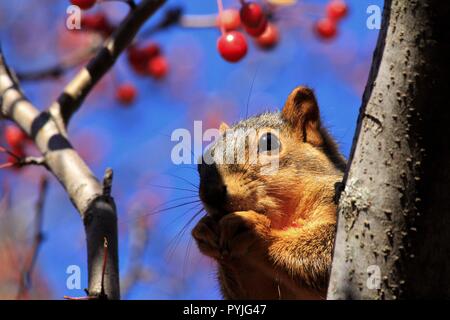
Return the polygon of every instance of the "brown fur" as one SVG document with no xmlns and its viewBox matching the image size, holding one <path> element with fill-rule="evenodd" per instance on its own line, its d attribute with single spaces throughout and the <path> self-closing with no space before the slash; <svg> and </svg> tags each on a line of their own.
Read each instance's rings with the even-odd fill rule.
<svg viewBox="0 0 450 320">
<path fill-rule="evenodd" d="M 212 168 L 200 167 L 200 196 L 208 212 L 195 227 L 192 232 L 201 252 L 217 261 L 220 286 L 224 297 L 228 299 L 319 299 L 325 297 L 335 232 L 336 208 L 333 200 L 335 183 L 340 181 L 345 163 L 334 142 L 325 130 L 321 127 L 319 111 L 313 92 L 306 87 L 298 87 L 289 96 L 278 120 L 273 115 L 247 120 L 247 126 L 258 126 L 258 133 L 278 129 L 282 146 L 279 155 L 279 168 L 275 175 L 260 175 L 261 164 L 213 164 Z M 211 203 L 211 195 L 215 196 L 222 190 L 226 190 L 226 200 L 219 205 Z M 238 123 L 232 130 L 244 125 Z M 222 130 L 228 128 L 222 124 Z"/>
</svg>

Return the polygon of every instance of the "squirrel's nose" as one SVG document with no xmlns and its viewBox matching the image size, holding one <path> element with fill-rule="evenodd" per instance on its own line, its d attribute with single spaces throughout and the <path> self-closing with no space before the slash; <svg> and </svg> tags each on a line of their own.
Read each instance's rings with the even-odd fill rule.
<svg viewBox="0 0 450 320">
<path fill-rule="evenodd" d="M 223 209 L 224 206 L 227 198 L 227 187 L 224 185 L 220 185 L 218 186 L 212 186 L 206 187 L 203 193 L 203 195 L 202 200 L 210 206 L 215 208 L 215 209 L 219 210 Z"/>
<path fill-rule="evenodd" d="M 227 187 L 224 183 L 222 178 L 218 171 L 216 165 L 210 165 L 204 164 L 199 166 L 200 180 L 200 185 L 199 192 L 201 200 L 209 206 L 219 211 L 222 211 L 224 207 L 227 200 Z"/>
</svg>

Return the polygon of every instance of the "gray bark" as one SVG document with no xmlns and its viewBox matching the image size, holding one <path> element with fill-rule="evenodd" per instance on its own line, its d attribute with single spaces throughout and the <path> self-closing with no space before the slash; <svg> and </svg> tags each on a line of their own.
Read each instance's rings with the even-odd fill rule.
<svg viewBox="0 0 450 320">
<path fill-rule="evenodd" d="M 450 298 L 450 110 L 447 96 L 450 91 L 448 70 L 450 53 L 450 5 L 448 1 L 433 0 L 411 1 L 386 0 L 383 15 L 383 23 L 375 53 L 372 68 L 364 95 L 348 169 L 344 179 L 345 188 L 341 195 L 338 210 L 338 225 L 332 269 L 327 299 Z M 379 282 L 376 274 L 371 274 L 377 267 L 381 272 Z"/>
</svg>

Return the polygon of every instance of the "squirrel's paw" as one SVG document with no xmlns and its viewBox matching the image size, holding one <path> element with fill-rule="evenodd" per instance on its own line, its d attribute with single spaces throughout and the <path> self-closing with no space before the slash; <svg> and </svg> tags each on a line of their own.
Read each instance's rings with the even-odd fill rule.
<svg viewBox="0 0 450 320">
<path fill-rule="evenodd" d="M 207 256 L 217 259 L 221 257 L 219 245 L 219 226 L 217 221 L 210 217 L 211 216 L 206 215 L 201 219 L 199 221 L 193 229 L 192 234 L 193 238 L 196 240 L 198 247 L 201 252 Z"/>
<path fill-rule="evenodd" d="M 220 236 L 219 243 L 220 251 L 222 260 L 235 259 L 254 252 L 258 252 L 263 247 L 262 244 L 269 238 L 270 228 L 270 220 L 264 215 L 251 211 L 241 211 L 228 214 L 221 219 L 219 223 Z"/>
</svg>

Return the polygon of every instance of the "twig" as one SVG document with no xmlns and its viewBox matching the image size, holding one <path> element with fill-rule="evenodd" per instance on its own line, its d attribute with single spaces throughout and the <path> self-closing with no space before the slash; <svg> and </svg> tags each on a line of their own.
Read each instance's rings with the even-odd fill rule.
<svg viewBox="0 0 450 320">
<path fill-rule="evenodd" d="M 113 170 L 110 168 L 108 168 L 105 172 L 105 174 L 103 180 L 103 195 L 107 197 L 110 197 L 112 188 L 113 176 Z"/>
<path fill-rule="evenodd" d="M 53 66 L 45 68 L 40 70 L 34 71 L 29 71 L 17 72 L 17 76 L 20 81 L 28 81 L 41 80 L 51 78 L 57 78 L 61 76 L 68 71 L 78 66 L 82 63 L 88 59 L 92 57 L 93 54 L 99 50 L 101 42 L 95 44 L 91 46 L 87 50 L 83 50 L 79 53 L 65 59 L 58 63 Z"/>
<path fill-rule="evenodd" d="M 32 281 L 32 273 L 38 256 L 39 250 L 43 241 L 44 237 L 42 230 L 43 218 L 43 210 L 48 188 L 48 181 L 47 177 L 43 176 L 40 181 L 39 186 L 39 195 L 35 207 L 34 231 L 33 242 L 29 254 L 28 254 L 20 276 L 19 287 L 17 297 L 18 300 L 26 296 L 28 292 L 31 287 Z"/>
<path fill-rule="evenodd" d="M 170 27 L 178 24 L 183 25 L 180 23 L 184 18 L 183 11 L 181 7 L 173 7 L 165 11 L 164 15 L 159 22 L 152 26 L 142 31 L 139 36 L 140 39 L 146 38 L 158 32 L 166 29 Z"/>
<path fill-rule="evenodd" d="M 9 150 L 8 149 L 1 146 L 0 147 L 0 152 L 6 153 L 7 154 L 16 160 L 17 160 L 17 162 L 21 160 L 21 157 L 13 152 Z"/>
<path fill-rule="evenodd" d="M 17 164 L 17 165 L 22 166 L 32 165 L 43 166 L 47 167 L 46 166 L 45 158 L 43 157 L 35 157 L 29 156 L 27 157 L 21 158 Z"/>
<path fill-rule="evenodd" d="M 145 219 L 149 218 L 144 216 L 140 217 L 137 213 L 138 219 L 133 219 L 133 225 L 130 234 L 131 241 L 130 250 L 130 258 L 129 256 L 130 266 L 123 277 L 123 281 L 121 283 L 122 296 L 127 297 L 131 291 L 136 285 L 138 282 L 148 277 L 147 272 L 143 266 L 143 262 L 149 243 L 149 234 L 148 225 Z"/>
<path fill-rule="evenodd" d="M 13 158 L 15 160 L 12 162 L 8 162 L 4 164 L 0 165 L 0 169 L 10 167 L 16 166 L 21 167 L 29 165 L 33 165 L 46 166 L 45 158 L 43 157 L 36 157 L 30 156 L 26 157 L 22 157 L 9 150 L 5 148 L 0 146 L 0 152 L 2 152 L 7 154 Z"/>
</svg>

